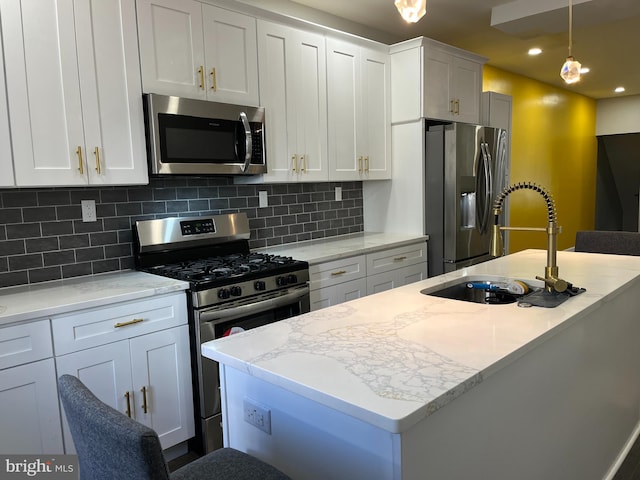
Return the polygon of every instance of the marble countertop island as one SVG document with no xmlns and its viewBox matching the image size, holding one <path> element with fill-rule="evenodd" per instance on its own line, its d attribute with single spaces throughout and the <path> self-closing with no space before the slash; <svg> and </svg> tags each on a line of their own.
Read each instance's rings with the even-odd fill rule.
<svg viewBox="0 0 640 480">
<path fill-rule="evenodd" d="M 203 354 L 232 368 L 392 433 L 403 432 L 460 396 L 582 318 L 592 310 L 630 288 L 640 291 L 640 257 L 558 252 L 559 276 L 578 287 L 586 287 L 586 292 L 571 298 L 556 308 L 523 308 L 516 305 L 484 305 L 428 296 L 419 292 L 425 288 L 456 283 L 463 279 L 498 278 L 509 277 L 528 281 L 544 273 L 546 251 L 528 250 L 468 268 L 307 314 L 233 336 L 206 343 L 202 347 Z"/>
<path fill-rule="evenodd" d="M 128 301 L 188 289 L 189 283 L 136 271 L 122 271 L 76 278 L 0 289 L 0 326 L 72 311 L 84 308 L 90 308 L 122 301 Z"/>
<path fill-rule="evenodd" d="M 386 249 L 404 246 L 421 240 L 428 241 L 428 235 L 413 235 L 397 233 L 384 233 L 362 232 L 301 242 L 270 247 L 261 248 L 258 251 L 292 257 L 297 260 L 307 261 L 311 265 L 374 252 Z"/>
</svg>

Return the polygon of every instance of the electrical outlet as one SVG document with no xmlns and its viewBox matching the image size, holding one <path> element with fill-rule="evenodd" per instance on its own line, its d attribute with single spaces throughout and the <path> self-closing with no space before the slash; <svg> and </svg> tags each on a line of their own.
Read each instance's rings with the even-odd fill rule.
<svg viewBox="0 0 640 480">
<path fill-rule="evenodd" d="M 243 403 L 244 417 L 245 421 L 270 435 L 271 433 L 271 411 L 266 406 L 261 405 L 249 398 L 245 398 Z"/>
<path fill-rule="evenodd" d="M 81 200 L 82 218 L 82 222 L 93 222 L 97 221 L 96 209 L 95 200 Z"/>
<path fill-rule="evenodd" d="M 342 188 L 340 187 L 335 187 L 335 201 L 342 201 Z"/>
<path fill-rule="evenodd" d="M 268 206 L 268 192 L 266 191 L 260 191 L 258 192 L 259 196 L 259 206 L 260 208 L 264 208 Z"/>
</svg>

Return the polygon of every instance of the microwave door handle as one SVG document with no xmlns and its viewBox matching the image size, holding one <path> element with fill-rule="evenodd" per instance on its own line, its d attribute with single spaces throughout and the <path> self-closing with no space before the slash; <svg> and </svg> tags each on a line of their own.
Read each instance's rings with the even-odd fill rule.
<svg viewBox="0 0 640 480">
<path fill-rule="evenodd" d="M 243 124 L 245 136 L 245 154 L 244 163 L 241 167 L 242 172 L 246 172 L 249 167 L 251 161 L 252 155 L 252 134 L 249 122 L 247 116 L 245 112 L 240 112 L 240 120 Z"/>
</svg>

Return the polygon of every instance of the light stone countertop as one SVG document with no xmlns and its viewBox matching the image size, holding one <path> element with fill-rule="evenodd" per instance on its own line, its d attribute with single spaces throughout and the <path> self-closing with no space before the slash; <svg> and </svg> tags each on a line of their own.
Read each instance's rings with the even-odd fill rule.
<svg viewBox="0 0 640 480">
<path fill-rule="evenodd" d="M 428 241 L 428 235 L 418 235 L 394 233 L 383 233 L 363 232 L 295 243 L 261 248 L 255 251 L 263 252 L 291 257 L 297 260 L 306 261 L 311 265 L 364 254 L 411 244 L 421 241 Z"/>
<path fill-rule="evenodd" d="M 556 308 L 521 308 L 516 305 L 489 305 L 470 303 L 424 295 L 419 292 L 426 287 L 444 286 L 468 280 L 511 278 L 529 280 L 543 274 L 547 252 L 538 250 L 527 250 L 478 265 L 390 290 L 206 343 L 202 347 L 203 355 L 263 380 L 394 433 L 402 432 L 506 366 L 614 296 L 632 287 L 640 296 L 640 257 L 564 252 L 557 252 L 560 277 L 587 291 L 571 298 Z"/>
<path fill-rule="evenodd" d="M 101 306 L 117 302 L 134 300 L 161 294 L 185 290 L 189 287 L 189 283 L 137 271 L 122 271 L 29 285 L 4 288 L 0 289 L 0 326 L 93 307 Z"/>
</svg>

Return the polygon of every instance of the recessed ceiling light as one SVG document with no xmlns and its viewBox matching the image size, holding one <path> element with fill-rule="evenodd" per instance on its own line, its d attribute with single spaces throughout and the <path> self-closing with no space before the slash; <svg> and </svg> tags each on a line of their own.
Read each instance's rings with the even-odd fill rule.
<svg viewBox="0 0 640 480">
<path fill-rule="evenodd" d="M 538 55 L 542 53 L 542 49 L 541 49 L 537 47 L 529 49 L 528 54 L 532 56 L 534 56 Z"/>
<path fill-rule="evenodd" d="M 616 87 L 614 91 L 617 93 L 621 93 L 625 91 L 625 88 L 621 86 L 617 87 Z"/>
<path fill-rule="evenodd" d="M 588 67 L 584 67 L 584 66 L 580 68 L 580 74 L 585 74 L 590 72 L 590 68 Z"/>
</svg>

